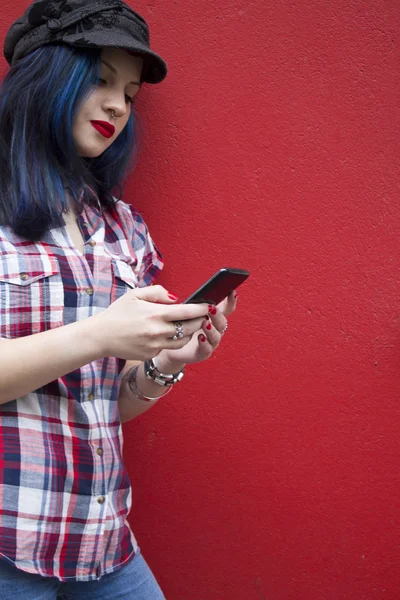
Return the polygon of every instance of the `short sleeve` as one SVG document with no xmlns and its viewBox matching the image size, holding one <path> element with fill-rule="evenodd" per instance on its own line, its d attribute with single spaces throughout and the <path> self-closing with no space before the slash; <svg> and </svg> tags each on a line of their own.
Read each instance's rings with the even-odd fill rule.
<svg viewBox="0 0 400 600">
<path fill-rule="evenodd" d="M 140 214 L 130 204 L 129 206 L 133 219 L 132 246 L 137 260 L 137 264 L 135 271 L 138 278 L 140 287 L 148 286 L 152 284 L 164 267 L 164 261 L 161 253 L 155 244 L 151 236 L 144 220 Z"/>
</svg>

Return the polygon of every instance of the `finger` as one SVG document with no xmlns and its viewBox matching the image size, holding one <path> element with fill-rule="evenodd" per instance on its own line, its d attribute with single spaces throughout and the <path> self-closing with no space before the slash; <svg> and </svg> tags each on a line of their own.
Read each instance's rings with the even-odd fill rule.
<svg viewBox="0 0 400 600">
<path fill-rule="evenodd" d="M 154 286 L 150 286 L 142 288 L 137 288 L 133 293 L 137 299 L 144 300 L 150 302 L 170 304 L 178 301 L 178 297 L 171 293 L 163 287 L 159 285 Z"/>
<path fill-rule="evenodd" d="M 168 323 L 168 330 L 167 337 L 173 338 L 178 333 L 179 329 L 179 325 L 181 325 L 182 331 L 185 336 L 192 336 L 196 332 L 200 330 L 204 321 L 204 317 L 185 321 L 179 321 L 172 323 Z"/>
<path fill-rule="evenodd" d="M 198 336 L 198 346 L 200 355 L 200 359 L 198 360 L 205 360 L 209 358 L 212 354 L 214 349 L 210 343 L 207 338 L 207 336 L 202 333 Z"/>
<path fill-rule="evenodd" d="M 177 340 L 173 340 L 169 338 L 166 338 L 162 345 L 162 349 L 174 350 L 178 350 L 182 348 L 188 344 L 192 338 L 192 336 L 185 336 L 182 338 Z"/>
<path fill-rule="evenodd" d="M 208 312 L 208 304 L 202 303 L 200 304 L 179 304 L 166 307 L 165 312 L 165 317 L 167 321 L 185 321 L 200 318 L 205 316 Z"/>
<path fill-rule="evenodd" d="M 212 324 L 211 320 L 207 320 L 209 321 L 204 321 L 202 328 L 206 336 L 208 341 L 211 345 L 214 350 L 217 348 L 221 341 L 222 336 Z"/>
<path fill-rule="evenodd" d="M 209 314 L 209 315 L 211 319 L 212 323 L 217 331 L 221 333 L 222 332 L 226 329 L 227 325 L 227 320 L 223 313 L 216 307 L 214 306 Z"/>
<path fill-rule="evenodd" d="M 236 309 L 237 305 L 237 293 L 238 292 L 234 291 L 229 294 L 229 295 L 224 301 L 217 305 L 218 309 L 226 316 L 228 316 L 233 313 Z"/>
</svg>

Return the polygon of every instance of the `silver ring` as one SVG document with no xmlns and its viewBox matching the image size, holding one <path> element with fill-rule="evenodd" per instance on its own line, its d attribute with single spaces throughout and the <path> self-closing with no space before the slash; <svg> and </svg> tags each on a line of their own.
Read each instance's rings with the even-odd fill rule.
<svg viewBox="0 0 400 600">
<path fill-rule="evenodd" d="M 175 341 L 176 341 L 184 337 L 183 328 L 183 324 L 180 322 L 176 322 L 174 323 L 176 330 L 176 335 L 171 338 Z"/>
<path fill-rule="evenodd" d="M 220 332 L 221 335 L 224 335 L 228 329 L 228 323 L 227 323 L 224 329 L 221 331 Z"/>
</svg>

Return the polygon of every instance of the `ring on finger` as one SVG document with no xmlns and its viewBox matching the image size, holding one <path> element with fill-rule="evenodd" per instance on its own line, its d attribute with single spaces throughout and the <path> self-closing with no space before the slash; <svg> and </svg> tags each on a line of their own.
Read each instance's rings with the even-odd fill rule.
<svg viewBox="0 0 400 600">
<path fill-rule="evenodd" d="M 221 335 L 224 335 L 228 329 L 228 322 L 222 331 L 221 329 L 219 332 Z"/>
<path fill-rule="evenodd" d="M 182 322 L 174 322 L 175 330 L 176 328 L 176 333 L 173 337 L 172 339 L 175 341 L 176 341 L 183 338 L 184 336 L 183 330 L 183 326 Z"/>
</svg>

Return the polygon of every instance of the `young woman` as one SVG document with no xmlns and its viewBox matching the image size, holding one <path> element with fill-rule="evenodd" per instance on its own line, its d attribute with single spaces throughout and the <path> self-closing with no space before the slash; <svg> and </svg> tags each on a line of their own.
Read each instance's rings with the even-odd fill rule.
<svg viewBox="0 0 400 600">
<path fill-rule="evenodd" d="M 202 304 L 183 305 L 162 286 L 150 286 L 164 264 L 141 216 L 128 204 L 112 195 L 112 190 L 119 189 L 131 165 L 135 147 L 135 118 L 132 105 L 143 83 L 160 83 L 166 75 L 166 63 L 150 49 L 147 22 L 120 0 L 34 1 L 6 34 L 4 54 L 11 67 L 0 88 L 0 596 L 2 600 L 109 599 L 158 600 L 164 597 L 139 549 L 127 520 L 131 504 L 130 482 L 122 457 L 122 423 L 148 410 L 182 378 L 185 366 L 209 358 L 221 341 L 229 315 L 237 305 L 233 294 L 217 308 Z"/>
</svg>

